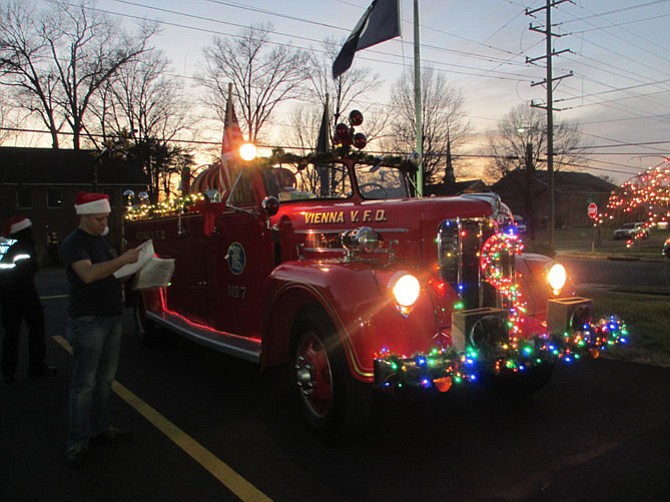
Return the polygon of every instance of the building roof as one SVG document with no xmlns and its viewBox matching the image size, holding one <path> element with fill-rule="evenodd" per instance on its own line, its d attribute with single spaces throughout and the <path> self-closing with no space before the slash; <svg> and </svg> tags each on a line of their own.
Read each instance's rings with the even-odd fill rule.
<svg viewBox="0 0 670 502">
<path fill-rule="evenodd" d="M 617 186 L 603 179 L 586 172 L 564 171 L 554 172 L 554 187 L 557 192 L 568 193 L 609 193 L 616 190 Z M 525 169 L 516 169 L 499 180 L 490 188 L 495 192 L 506 187 L 525 186 L 526 182 L 526 174 Z M 544 170 L 539 170 L 534 173 L 535 187 L 539 184 L 548 187 L 549 183 L 548 171 Z"/>
<path fill-rule="evenodd" d="M 75 185 L 90 185 L 93 181 L 94 170 L 97 162 L 97 168 L 98 183 L 105 186 L 122 185 L 148 185 L 149 179 L 138 165 L 119 158 L 110 158 L 107 154 L 98 160 L 99 152 L 92 150 L 77 150 L 42 148 L 0 147 L 0 179 L 6 184 Z"/>
<path fill-rule="evenodd" d="M 480 192 L 485 192 L 490 190 L 486 183 L 479 179 L 469 180 L 455 181 L 451 183 L 442 182 L 442 183 L 431 185 L 427 185 L 425 188 L 425 195 L 457 195 L 465 193 Z"/>
</svg>

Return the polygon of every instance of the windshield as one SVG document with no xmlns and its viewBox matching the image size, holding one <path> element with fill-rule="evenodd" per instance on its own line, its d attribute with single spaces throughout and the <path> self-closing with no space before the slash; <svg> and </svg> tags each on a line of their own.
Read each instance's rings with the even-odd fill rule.
<svg viewBox="0 0 670 502">
<path fill-rule="evenodd" d="M 328 165 L 310 165 L 301 168 L 275 167 L 269 170 L 270 175 L 266 179 L 266 183 L 269 193 L 277 195 L 280 201 L 288 201 L 310 199 L 343 199 L 351 197 L 352 193 L 351 182 L 345 166 L 340 164 Z"/>
<path fill-rule="evenodd" d="M 356 166 L 355 171 L 360 192 L 362 197 L 368 199 L 379 199 L 402 198 L 408 197 L 408 189 L 405 178 L 402 171 L 396 168 L 378 165 L 372 166 Z"/>
<path fill-rule="evenodd" d="M 277 196 L 281 202 L 310 199 L 346 199 L 351 197 L 353 193 L 352 184 L 345 165 L 336 163 L 325 165 L 308 165 L 299 169 L 292 167 L 274 167 L 266 171 L 266 185 L 269 193 Z M 384 166 L 359 165 L 354 168 L 361 196 L 366 199 L 384 199 L 409 197 L 409 192 L 405 177 L 400 169 Z"/>
</svg>

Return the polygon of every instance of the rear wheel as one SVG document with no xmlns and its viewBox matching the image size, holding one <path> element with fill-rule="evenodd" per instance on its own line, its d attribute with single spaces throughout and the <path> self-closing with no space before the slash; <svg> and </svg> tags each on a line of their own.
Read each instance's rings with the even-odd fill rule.
<svg viewBox="0 0 670 502">
<path fill-rule="evenodd" d="M 337 443 L 345 442 L 358 436 L 365 430 L 371 410 L 371 385 L 356 381 L 351 375 L 339 339 L 328 317 L 323 312 L 304 314 L 297 325 L 293 354 L 293 379 L 298 392 L 298 400 L 303 415 L 309 427 L 326 441 Z"/>
</svg>

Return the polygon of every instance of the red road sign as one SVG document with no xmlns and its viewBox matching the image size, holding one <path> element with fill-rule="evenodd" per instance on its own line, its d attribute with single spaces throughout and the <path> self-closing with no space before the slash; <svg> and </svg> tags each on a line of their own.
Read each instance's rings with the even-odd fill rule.
<svg viewBox="0 0 670 502">
<path fill-rule="evenodd" d="M 598 207 L 596 203 L 592 202 L 588 204 L 587 209 L 587 213 L 589 218 L 594 219 L 597 217 L 598 213 Z"/>
</svg>

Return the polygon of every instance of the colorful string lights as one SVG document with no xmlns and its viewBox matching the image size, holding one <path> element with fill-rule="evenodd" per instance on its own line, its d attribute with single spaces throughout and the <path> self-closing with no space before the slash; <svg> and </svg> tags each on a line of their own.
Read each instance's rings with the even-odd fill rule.
<svg viewBox="0 0 670 502">
<path fill-rule="evenodd" d="M 645 226 L 625 243 L 629 248 L 641 239 L 645 238 L 647 229 L 661 223 L 670 221 L 670 159 L 664 158 L 663 162 L 659 165 L 648 169 L 643 173 L 628 181 L 611 194 L 605 211 L 599 215 L 596 224 L 602 225 L 608 222 L 644 222 Z"/>
<path fill-rule="evenodd" d="M 205 200 L 205 194 L 193 194 L 180 197 L 173 197 L 155 204 L 137 204 L 127 207 L 125 213 L 124 218 L 128 221 L 136 221 L 168 216 L 175 216 L 189 212 L 195 206 L 197 202 Z"/>
<path fill-rule="evenodd" d="M 505 344 L 505 352 L 493 360 L 482 360 L 476 350 L 468 347 L 464 353 L 458 353 L 452 349 L 433 349 L 428 354 L 418 353 L 408 357 L 392 353 L 387 349 L 383 349 L 375 355 L 375 374 L 378 379 L 376 384 L 379 388 L 392 390 L 406 388 L 433 389 L 446 393 L 454 384 L 478 382 L 481 378 L 481 372 L 493 370 L 494 374 L 500 376 L 517 373 L 524 373 L 535 367 L 553 364 L 558 361 L 568 364 L 587 356 L 597 359 L 603 351 L 616 345 L 627 344 L 629 334 L 626 325 L 614 315 L 600 320 L 594 324 L 585 324 L 575 331 L 558 337 L 545 334 L 518 341 L 517 345 Z"/>
</svg>

